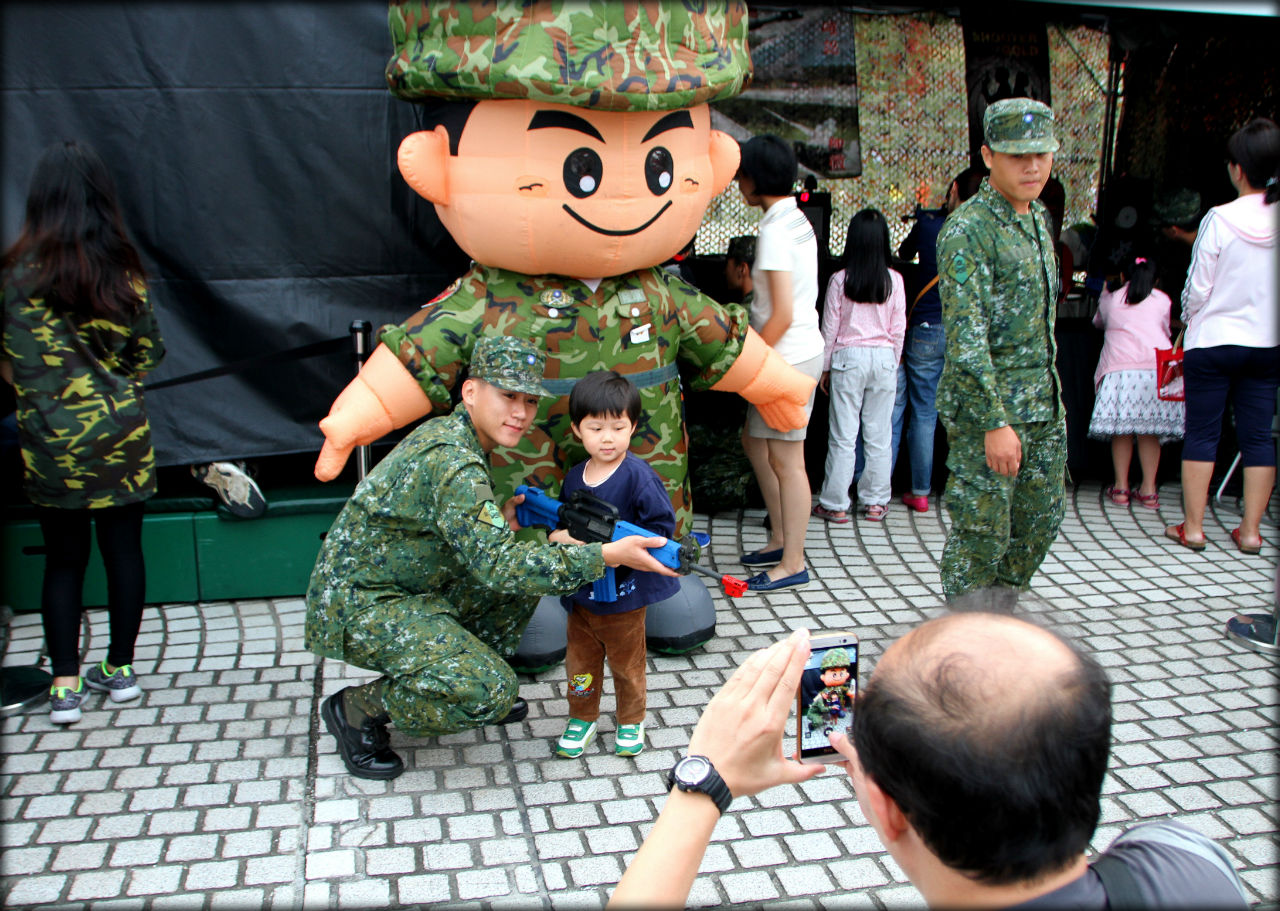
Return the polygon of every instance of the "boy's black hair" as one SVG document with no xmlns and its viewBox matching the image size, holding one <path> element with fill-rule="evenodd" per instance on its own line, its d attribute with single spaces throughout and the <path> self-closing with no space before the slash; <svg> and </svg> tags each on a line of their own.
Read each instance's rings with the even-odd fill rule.
<svg viewBox="0 0 1280 911">
<path fill-rule="evenodd" d="M 574 385 L 570 395 L 569 412 L 572 423 L 576 425 L 593 416 L 619 417 L 626 416 L 634 426 L 639 423 L 641 412 L 641 400 L 638 388 L 627 378 L 615 370 L 591 372 L 577 381 Z"/>
<path fill-rule="evenodd" d="M 753 181 L 756 193 L 768 196 L 786 196 L 792 193 L 798 171 L 797 158 L 793 147 L 790 143 L 775 135 L 764 134 L 753 137 L 741 146 L 741 158 L 739 173 L 748 177 Z"/>
<path fill-rule="evenodd" d="M 755 235 L 743 235 L 734 237 L 729 241 L 726 258 L 740 262 L 750 266 L 754 263 L 756 240 Z"/>
</svg>

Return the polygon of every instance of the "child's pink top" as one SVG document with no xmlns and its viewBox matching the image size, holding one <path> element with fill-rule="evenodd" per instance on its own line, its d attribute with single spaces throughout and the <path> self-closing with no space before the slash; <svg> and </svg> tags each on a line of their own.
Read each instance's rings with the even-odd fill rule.
<svg viewBox="0 0 1280 911">
<path fill-rule="evenodd" d="M 1155 288 L 1145 300 L 1132 305 L 1126 302 L 1128 283 L 1113 292 L 1104 292 L 1100 297 L 1098 310 L 1093 318 L 1094 325 L 1105 330 L 1104 344 L 1094 378 L 1095 390 L 1107 373 L 1125 370 L 1156 370 L 1155 348 L 1172 348 L 1170 333 L 1171 300 L 1165 293 Z"/>
<path fill-rule="evenodd" d="M 903 279 L 899 273 L 890 268 L 891 291 L 888 299 L 882 304 L 857 303 L 846 298 L 843 289 L 846 270 L 840 270 L 831 277 L 828 283 L 821 323 L 824 346 L 823 371 L 829 370 L 833 351 L 849 347 L 893 347 L 895 359 L 901 358 L 906 325 L 906 311 Z"/>
</svg>

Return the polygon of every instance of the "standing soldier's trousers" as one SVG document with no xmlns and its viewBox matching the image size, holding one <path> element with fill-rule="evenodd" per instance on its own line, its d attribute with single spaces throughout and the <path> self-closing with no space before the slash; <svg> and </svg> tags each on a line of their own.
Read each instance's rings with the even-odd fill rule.
<svg viewBox="0 0 1280 911">
<path fill-rule="evenodd" d="M 949 600 L 972 590 L 996 586 L 1025 590 L 1060 529 L 1064 508 L 1064 475 L 1067 449 L 1065 425 L 1061 420 L 1013 425 L 1021 441 L 1022 461 L 1017 475 L 1011 478 L 996 473 L 986 464 L 985 434 L 948 426 L 949 453 L 947 463 L 950 473 L 945 496 L 951 523 L 940 565 L 943 592 Z"/>
<path fill-rule="evenodd" d="M 503 656 L 513 654 L 539 600 L 533 596 L 506 596 L 482 587 L 465 595 L 456 588 L 445 594 L 401 597 L 374 604 L 348 619 L 345 630 L 345 662 L 386 675 L 383 703 L 397 730 L 415 738 L 452 733 L 500 721 L 509 711 L 518 695 L 518 678 Z"/>
</svg>

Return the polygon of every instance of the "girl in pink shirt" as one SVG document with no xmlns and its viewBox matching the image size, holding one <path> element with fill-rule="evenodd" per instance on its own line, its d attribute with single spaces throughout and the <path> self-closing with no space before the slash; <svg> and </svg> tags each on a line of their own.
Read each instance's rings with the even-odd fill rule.
<svg viewBox="0 0 1280 911">
<path fill-rule="evenodd" d="M 896 395 L 896 380 L 906 326 L 905 296 L 902 275 L 889 268 L 890 242 L 887 222 L 879 210 L 863 209 L 850 220 L 845 247 L 845 269 L 834 274 L 828 283 L 821 323 L 824 346 L 823 371 L 819 385 L 830 394 L 829 441 L 824 484 L 812 514 L 832 522 L 849 523 L 850 489 L 855 466 L 856 443 L 861 426 L 866 462 L 857 490 L 867 520 L 878 521 L 886 515 L 890 496 L 892 413 Z"/>
<path fill-rule="evenodd" d="M 1172 347 L 1170 333 L 1171 298 L 1154 287 L 1156 265 L 1151 259 L 1140 257 L 1133 259 L 1122 273 L 1122 287 L 1102 295 L 1092 323 L 1105 331 L 1103 351 L 1095 374 L 1096 398 L 1088 435 L 1097 439 L 1111 439 L 1115 483 L 1104 492 L 1113 504 L 1124 506 L 1133 501 L 1152 510 L 1159 506 L 1156 478 L 1162 444 L 1184 436 L 1184 403 L 1162 400 L 1157 397 L 1155 349 Z M 1129 489 L 1129 470 L 1136 436 L 1142 479 L 1139 489 Z"/>
</svg>

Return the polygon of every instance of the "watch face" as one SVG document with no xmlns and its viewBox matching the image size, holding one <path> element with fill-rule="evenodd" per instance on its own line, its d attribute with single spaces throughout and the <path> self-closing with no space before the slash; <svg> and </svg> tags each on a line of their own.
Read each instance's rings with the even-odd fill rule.
<svg viewBox="0 0 1280 911">
<path fill-rule="evenodd" d="M 675 768 L 675 776 L 678 782 L 685 785 L 694 785 L 701 784 L 711 769 L 710 763 L 702 757 L 698 756 L 684 758 Z"/>
</svg>

